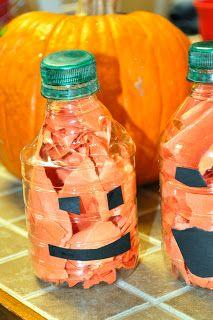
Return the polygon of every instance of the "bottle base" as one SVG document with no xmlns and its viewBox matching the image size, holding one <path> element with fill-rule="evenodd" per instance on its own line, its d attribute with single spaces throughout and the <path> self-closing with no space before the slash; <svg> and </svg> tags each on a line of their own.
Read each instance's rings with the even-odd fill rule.
<svg viewBox="0 0 213 320">
<path fill-rule="evenodd" d="M 99 266 L 99 268 L 90 269 L 90 271 L 86 270 L 88 268 L 75 270 L 75 275 L 73 272 L 68 273 L 64 278 L 62 273 L 60 278 L 58 272 L 56 277 L 54 279 L 54 275 L 49 272 L 48 270 L 41 272 L 41 266 L 38 272 L 38 266 L 36 267 L 34 263 L 35 274 L 38 279 L 43 282 L 47 282 L 51 284 L 56 287 L 65 287 L 69 288 L 73 287 L 78 288 L 88 289 L 96 285 L 103 285 L 101 286 L 109 285 L 115 283 L 119 279 L 126 279 L 132 275 L 136 268 L 138 263 L 138 258 L 131 261 L 131 265 L 124 267 L 120 267 L 110 268 L 111 263 L 106 263 Z M 45 276 L 45 272 L 47 276 Z"/>
</svg>

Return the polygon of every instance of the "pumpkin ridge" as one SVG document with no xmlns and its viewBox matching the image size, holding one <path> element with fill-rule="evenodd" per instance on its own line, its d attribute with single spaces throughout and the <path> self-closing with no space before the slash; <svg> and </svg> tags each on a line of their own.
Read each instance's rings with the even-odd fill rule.
<svg viewBox="0 0 213 320">
<path fill-rule="evenodd" d="M 40 61 L 41 63 L 41 61 L 45 55 L 47 50 L 48 45 L 52 35 L 55 31 L 56 29 L 63 19 L 66 19 L 66 16 L 64 15 L 62 15 L 61 19 L 58 19 L 54 26 L 48 35 L 47 39 L 46 40 L 45 45 L 43 49 L 43 53 L 41 53 Z M 34 119 L 33 126 L 34 137 L 36 137 L 37 133 L 36 122 L 38 110 L 35 105 L 34 112 L 35 116 L 32 118 Z M 36 95 L 38 86 L 40 89 L 40 84 L 41 80 L 40 78 L 40 74 L 37 74 L 37 81 L 35 81 L 35 88 L 34 86 L 35 93 L 35 97 Z"/>
<path fill-rule="evenodd" d="M 155 48 L 153 46 L 151 39 L 151 37 L 147 36 L 147 39 L 149 39 L 149 44 L 152 49 L 154 60 L 155 58 L 155 62 L 157 70 L 157 75 L 158 83 L 160 84 L 160 88 L 162 88 L 162 84 L 160 72 L 159 63 L 158 58 L 155 52 Z M 159 118 L 158 120 L 159 124 L 161 120 L 161 116 L 160 118 L 163 108 L 163 99 L 161 93 L 160 96 L 160 112 L 158 114 Z M 134 16 L 136 15 L 130 14 L 131 18 L 133 18 L 140 26 L 140 21 L 137 20 L 137 17 Z M 146 31 L 149 29 L 146 27 L 144 28 L 145 25 L 143 23 L 143 26 L 141 26 L 145 29 L 145 33 L 148 34 L 150 33 Z M 137 12 L 140 14 L 141 16 L 141 12 Z M 160 126 L 159 129 L 158 131 L 160 131 Z M 151 12 L 150 15 L 152 15 Z M 144 23 L 144 21 L 142 22 Z"/>
<path fill-rule="evenodd" d="M 164 109 L 166 112 L 166 108 L 161 108 L 161 112 L 162 112 L 161 116 L 159 120 L 159 135 L 158 133 L 159 138 L 157 142 L 156 143 L 156 147 L 155 156 L 153 158 L 152 166 L 152 170 L 154 170 L 154 167 L 156 163 L 157 163 L 159 159 L 158 152 L 159 147 L 160 137 L 162 133 L 163 127 L 165 127 L 165 124 L 163 124 L 164 120 L 164 116 L 163 118 Z M 178 87 L 176 91 L 178 92 L 177 97 L 178 97 L 181 91 L 180 89 L 179 91 L 180 85 L 178 81 Z M 161 29 L 163 33 L 164 32 L 164 28 L 162 28 L 162 26 L 159 22 L 159 29 Z M 165 22 L 169 24 L 169 20 L 168 22 L 165 18 L 163 18 L 164 22 Z M 169 33 L 171 29 L 172 28 L 168 28 L 167 33 Z M 168 50 L 170 49 L 171 51 L 171 47 L 169 46 L 168 46 Z M 181 101 L 181 99 L 179 97 L 177 100 Z M 178 101 L 177 104 L 177 108 L 179 104 L 179 102 Z M 173 35 L 174 37 L 174 34 L 175 33 L 171 32 Z M 158 21 L 156 21 L 156 24 L 158 24 Z M 162 18 L 161 15 L 160 18 Z M 182 51 L 180 50 L 179 50 L 180 52 Z M 177 40 L 177 37 L 176 38 Z M 176 84 L 177 86 L 177 83 Z"/>
<path fill-rule="evenodd" d="M 10 157 L 6 157 L 6 158 L 5 162 L 4 161 L 4 157 L 2 157 L 2 153 L 0 153 L 0 160 L 4 163 L 8 163 L 7 162 L 9 161 L 9 158 L 12 158 L 12 154 L 10 148 L 9 140 L 6 134 L 5 134 L 4 137 L 4 143 L 8 152 L 8 156 Z M 3 132 L 4 131 L 5 133 L 8 131 L 6 130 L 7 126 L 6 115 L 5 109 L 1 108 L 2 109 L 1 120 L 1 131 L 3 128 L 3 124 L 5 124 Z M 0 142 L 1 144 L 1 140 Z M 5 154 L 4 152 L 3 154 Z"/>
<path fill-rule="evenodd" d="M 111 46 L 110 49 L 111 51 L 112 49 L 112 53 L 107 55 L 108 58 L 113 60 L 114 59 L 117 66 L 117 73 L 118 82 L 116 83 L 117 87 L 117 94 L 115 98 L 115 101 L 116 107 L 112 108 L 113 104 L 111 102 L 107 103 L 106 103 L 103 98 L 103 101 L 107 106 L 114 117 L 115 119 L 119 119 L 120 123 L 125 126 L 126 117 L 129 117 L 127 112 L 124 107 L 123 102 L 123 96 L 122 83 L 121 85 L 122 80 L 121 71 L 120 73 L 121 67 L 121 63 L 119 58 L 117 57 L 120 57 L 120 52 L 117 46 L 116 38 L 116 34 L 118 34 L 118 32 L 115 19 L 122 19 L 127 18 L 121 15 L 117 15 L 107 14 L 108 15 L 100 16 L 103 21 L 103 29 L 105 30 L 105 34 L 107 34 L 107 36 L 105 42 L 105 46 L 107 51 L 107 38 L 110 37 L 110 42 L 113 47 L 113 51 Z M 102 94 L 100 91 L 100 95 Z M 100 17 L 98 17 L 99 20 L 100 18 Z M 102 100 L 101 97 L 100 100 Z M 113 78 L 112 81 L 114 80 Z"/>
<path fill-rule="evenodd" d="M 5 133 L 4 140 L 4 144 L 5 144 L 8 151 L 8 158 L 5 163 L 2 156 L 2 152 L 0 152 L 0 157 L 5 165 L 8 163 L 8 166 L 12 165 L 11 163 L 16 157 L 14 153 L 14 152 L 13 148 L 12 150 L 9 142 L 9 138 Z M 3 108 L 1 107 L 2 112 L 4 116 L 3 117 L 5 125 L 5 132 L 7 132 L 8 124 L 8 120 L 10 117 L 8 114 L 9 110 L 10 112 L 9 108 Z M 9 34 L 7 33 L 13 33 L 14 28 L 17 27 L 16 24 L 16 22 L 18 21 L 14 20 L 9 23 L 10 27 L 9 30 L 5 34 L 0 40 L 2 42 L 4 41 L 4 37 L 7 38 Z M 34 12 L 32 14 L 38 17 L 40 17 L 40 13 Z M 2 49 L 1 54 L 5 52 L 6 49 L 7 51 L 7 45 L 6 43 L 5 48 Z M 18 16 L 17 20 L 23 20 L 23 15 L 19 17 Z M 29 14 L 24 14 L 25 18 L 27 16 L 32 16 Z M 10 56 L 9 56 L 9 61 L 14 57 Z M 9 72 L 7 72 L 7 76 L 9 79 Z M 39 21 L 36 21 L 37 25 L 39 24 Z M 12 73 L 12 69 L 9 69 L 11 73 Z M 7 92 L 6 95 L 4 96 L 7 96 Z M 29 24 L 30 20 L 28 23 Z"/>
<path fill-rule="evenodd" d="M 168 28 L 168 32 L 171 32 L 172 36 L 176 38 L 179 45 L 185 52 L 186 55 L 188 55 L 188 48 L 184 45 L 183 41 L 180 41 L 180 36 L 182 36 L 182 34 L 181 30 L 180 30 L 173 25 L 172 24 L 172 28 Z M 185 97 L 185 96 L 188 92 L 188 90 L 187 89 L 183 97 L 183 94 L 181 88 L 183 87 L 181 83 L 179 81 L 178 83 L 179 85 L 176 91 L 178 93 L 175 96 L 177 100 L 177 107 L 178 107 Z M 164 129 L 165 125 L 162 124 L 164 117 L 161 118 L 159 137 L 160 135 Z M 168 22 L 166 18 L 160 17 L 161 18 L 169 24 L 169 20 Z M 181 53 L 183 57 L 184 56 L 181 50 L 179 50 L 179 53 Z M 187 64 L 186 66 L 186 73 L 187 71 Z M 189 45 L 189 40 L 188 42 L 188 47 Z M 180 59 L 183 61 L 184 61 L 184 59 Z M 170 48 L 169 46 L 168 50 Z M 161 24 L 160 27 L 161 29 Z M 174 32 L 177 31 L 179 32 Z M 188 87 L 189 89 L 189 84 Z M 183 36 L 182 38 L 184 38 Z"/>
<path fill-rule="evenodd" d="M 183 37 L 183 33 L 178 28 L 173 25 L 171 26 L 174 28 L 170 28 L 171 32 L 176 39 L 182 49 L 183 50 L 185 51 L 185 55 L 188 56 L 188 51 L 190 44 L 190 42 L 187 37 Z M 189 95 L 189 90 L 191 86 L 191 85 L 189 82 L 185 81 L 185 91 L 183 95 L 183 90 L 179 90 L 180 94 L 180 100 L 178 101 L 178 105 L 183 102 L 183 99 L 185 99 L 187 95 L 188 93 Z M 184 58 L 184 54 L 182 53 L 183 58 L 182 61 L 185 61 L 186 61 L 185 74 L 185 79 L 186 77 L 186 76 L 188 68 L 188 62 L 187 58 L 186 60 Z M 183 88 L 184 87 L 183 84 L 179 87 Z M 175 32 L 176 30 L 176 29 L 180 32 Z M 179 50 L 180 52 L 182 51 L 180 50 Z"/>
<path fill-rule="evenodd" d="M 185 52 L 187 55 L 188 53 L 188 47 L 190 43 L 190 42 L 186 36 L 185 38 L 185 36 L 181 30 L 169 21 L 164 17 L 163 16 L 159 16 L 159 22 L 160 20 L 162 21 L 167 24 L 167 25 L 172 27 L 170 29 L 173 35 L 178 41 L 180 45 Z M 180 40 L 181 37 L 181 42 Z"/>
<path fill-rule="evenodd" d="M 124 84 L 122 79 L 126 77 L 122 76 L 122 71 L 120 59 L 116 59 L 118 60 L 119 68 L 119 73 L 121 76 L 122 85 L 124 85 L 124 87 L 122 87 L 122 93 L 121 91 L 122 97 L 122 104 L 124 108 L 125 114 L 122 115 L 122 116 L 124 120 L 122 121 L 121 121 L 125 127 L 126 116 L 126 114 L 131 121 L 132 121 L 131 116 L 131 114 L 129 114 L 129 110 L 125 108 L 125 102 L 123 98 L 123 97 L 125 94 L 124 92 L 125 88 L 125 84 Z M 107 15 L 106 18 L 108 18 L 109 25 L 110 27 L 111 33 L 113 36 L 113 28 L 115 28 L 115 25 L 113 23 L 113 15 Z M 112 38 L 115 45 L 115 48 L 117 56 L 119 57 L 120 52 L 121 53 L 117 47 L 116 40 L 112 35 Z M 117 15 L 120 18 L 126 18 L 127 20 L 127 16 Z M 136 126 L 138 127 L 137 124 Z M 129 14 L 128 16 L 130 16 Z"/>
<path fill-rule="evenodd" d="M 146 31 L 144 29 L 143 25 L 142 25 L 135 19 L 133 19 L 133 17 L 130 13 L 131 19 L 132 17 L 131 21 L 137 22 L 137 24 L 140 28 L 140 32 L 142 32 L 144 36 L 144 39 L 142 41 L 146 42 L 144 41 L 146 40 L 149 46 L 150 46 L 150 41 L 148 40 L 149 38 Z M 132 121 L 134 120 L 131 114 L 127 108 L 127 113 L 130 114 L 131 117 L 130 117 Z M 131 50 L 130 55 L 131 53 L 134 54 L 134 49 L 131 49 Z M 141 126 L 141 125 L 140 123 L 140 128 L 143 129 Z M 140 15 L 143 15 L 143 13 L 140 13 Z M 144 102 L 144 107 L 146 107 L 145 104 Z M 131 48 L 131 46 L 129 47 Z"/>
<path fill-rule="evenodd" d="M 138 158 L 136 155 L 136 163 L 138 163 L 137 159 L 139 159 L 139 152 L 141 153 L 142 149 L 143 150 L 142 154 L 146 154 L 146 157 L 148 157 L 147 149 L 146 145 L 150 145 L 151 141 L 149 141 L 149 139 L 144 132 L 145 137 L 141 131 L 141 127 L 140 129 L 137 124 L 135 124 L 131 116 L 131 114 L 129 114 L 130 110 L 124 106 L 124 110 L 122 111 L 126 112 L 125 121 L 123 121 L 124 126 L 128 129 L 133 139 L 136 138 L 135 140 L 139 142 L 138 138 L 139 139 L 136 133 L 137 129 L 136 128 L 141 132 L 140 136 L 140 140 L 143 141 L 144 138 L 146 141 L 145 145 L 141 145 L 141 148 L 138 148 L 137 150 Z M 147 39 L 147 35 L 143 28 L 140 28 L 141 33 L 142 35 L 142 32 Z M 126 84 L 127 83 L 123 84 L 123 94 L 125 97 Z M 154 148 L 152 147 L 151 146 L 149 150 L 153 151 L 152 152 L 152 154 L 151 158 L 153 157 L 154 153 Z M 144 177 L 145 176 L 144 180 L 147 181 L 149 178 L 146 176 L 145 175 L 148 174 L 144 172 Z M 112 24 L 113 22 L 113 17 L 110 19 L 109 20 Z M 122 77 L 121 75 L 121 79 L 125 78 L 124 76 Z M 127 16 L 123 17 L 127 19 Z M 120 62 L 119 58 L 118 61 Z M 137 25 L 139 25 L 138 22 Z M 142 138 L 143 136 L 143 140 Z"/>
<path fill-rule="evenodd" d="M 186 50 L 184 50 L 187 56 L 188 51 L 187 47 L 182 45 L 179 35 L 183 35 L 181 31 L 170 23 L 168 20 L 163 17 L 159 15 L 158 14 L 159 19 L 156 19 L 156 24 L 158 24 L 158 28 L 162 30 L 162 33 L 166 33 L 164 31 L 163 25 L 161 24 L 161 20 L 162 21 L 167 24 L 169 25 L 167 26 L 171 28 L 167 28 L 167 34 L 171 33 L 173 37 L 174 35 L 175 32 L 175 37 L 176 38 L 178 43 L 179 43 L 178 47 L 182 46 L 181 47 L 183 50 L 183 48 Z M 181 95 L 177 100 L 177 95 L 175 95 L 177 103 L 175 104 L 178 106 L 182 100 L 183 97 Z M 182 90 L 181 91 L 178 87 L 178 90 L 175 90 L 180 94 Z M 162 125 L 160 125 L 160 134 L 162 131 Z M 162 124 L 163 118 L 160 119 L 161 124 Z M 168 50 L 172 47 L 168 46 Z M 180 50 L 178 51 L 182 53 L 182 51 Z M 180 84 L 180 81 L 177 83 Z M 180 59 L 183 60 L 184 62 L 184 59 Z M 186 38 L 184 37 L 183 37 L 181 38 Z M 146 14 L 148 14 L 147 12 Z M 178 31 L 176 32 L 174 31 Z"/>
<path fill-rule="evenodd" d="M 147 32 L 148 28 L 143 24 L 143 25 L 140 24 L 140 21 L 137 20 L 137 17 L 134 12 L 133 14 L 130 14 L 131 17 L 140 27 L 141 25 L 144 31 L 144 32 L 147 36 L 147 38 L 149 42 L 150 47 L 152 48 L 153 56 L 155 60 L 155 64 L 157 68 L 157 77 L 160 88 L 162 87 L 161 75 L 160 74 L 159 62 L 152 43 L 151 37 L 148 36 L 149 34 L 149 32 Z M 158 143 L 158 140 L 153 147 L 153 150 L 152 155 L 153 153 L 151 164 L 149 161 L 150 170 L 145 174 L 147 174 L 145 180 L 150 180 L 153 174 L 153 167 L 155 166 L 156 162 L 156 156 L 155 156 Z M 161 113 L 162 113 L 163 107 L 163 99 L 161 94 L 158 96 L 160 97 L 160 101 L 159 106 L 160 106 L 160 110 L 158 114 L 158 119 L 159 127 L 158 132 L 160 132 Z M 141 16 L 143 14 L 140 12 L 135 12 Z M 149 176 L 148 173 L 148 172 L 150 172 Z M 152 15 L 151 12 L 150 15 Z"/>
<path fill-rule="evenodd" d="M 83 32 L 84 27 L 85 29 L 86 21 L 88 21 L 90 18 L 90 16 L 85 16 L 81 17 L 82 21 L 81 22 L 81 28 L 79 33 L 79 37 L 77 37 L 78 42 L 77 44 L 77 48 L 81 48 L 81 38 L 82 38 L 81 36 Z"/>
<path fill-rule="evenodd" d="M 106 15 L 105 18 L 105 23 L 107 23 L 109 27 L 110 31 L 109 33 L 111 36 L 112 41 L 114 44 L 114 50 L 117 58 L 119 55 L 119 51 L 117 47 L 116 40 L 113 35 L 113 28 L 116 26 L 112 26 L 113 22 L 113 15 Z M 117 61 L 119 69 L 119 79 L 121 79 L 121 70 L 120 61 L 118 58 Z M 120 118 L 121 124 L 125 125 L 124 124 L 125 115 L 121 114 L 121 120 Z M 120 93 L 122 97 L 122 106 L 123 104 L 123 90 L 121 87 L 121 93 Z"/>
<path fill-rule="evenodd" d="M 58 20 L 55 24 L 54 26 L 48 35 L 47 40 L 46 38 L 44 49 L 42 54 L 43 58 L 47 52 L 47 49 L 52 36 L 55 31 L 60 23 L 64 20 L 68 18 L 66 15 L 60 15 L 63 16 L 59 19 Z M 40 60 L 41 62 L 42 58 L 42 56 Z M 55 15 L 54 13 L 53 15 Z"/>
<path fill-rule="evenodd" d="M 120 121 L 124 124 L 122 125 L 126 125 L 124 123 L 126 120 L 126 114 L 131 120 L 131 114 L 129 114 L 129 110 L 125 108 L 125 101 L 123 98 L 124 95 L 125 97 L 126 86 L 124 81 L 122 80 L 125 79 L 124 75 L 122 74 L 121 59 L 117 59 L 117 60 L 119 67 L 119 73 L 121 81 L 122 87 L 122 93 L 121 91 L 122 99 L 122 104 L 124 108 L 122 116 L 123 121 Z M 118 31 L 116 28 L 116 22 L 113 21 L 114 17 L 113 15 L 107 15 L 106 17 L 108 20 L 109 25 L 111 32 L 113 41 L 115 45 L 115 48 L 116 54 L 118 57 L 123 54 L 122 53 L 119 49 L 116 41 L 116 37 L 113 36 L 114 33 L 118 34 L 119 29 Z M 127 19 L 127 16 L 117 15 L 115 15 L 121 19 Z M 114 28 L 114 32 L 113 30 Z"/>
<path fill-rule="evenodd" d="M 4 145 L 5 145 L 8 152 L 8 156 L 5 161 L 3 159 L 5 158 L 3 157 L 1 151 L 0 154 L 0 160 L 4 163 L 10 162 L 10 160 L 8 160 L 13 158 L 13 154 L 10 148 L 9 140 L 7 135 L 5 133 L 4 138 Z M 6 33 L 0 38 L 0 43 L 4 41 L 5 37 L 9 36 L 8 35 L 8 31 L 10 33 L 14 28 L 14 24 L 18 22 L 17 21 L 18 20 L 22 20 L 22 16 L 20 16 L 14 21 L 12 21 L 8 23 L 8 29 Z M 4 128 L 6 129 L 2 131 L 7 132 L 6 127 L 7 129 L 7 122 L 6 118 L 7 113 L 6 111 L 7 109 L 1 107 L 1 112 L 2 112 L 1 116 L 1 120 L 3 124 L 1 124 L 1 130 L 4 123 L 5 124 Z M 6 43 L 5 45 L 1 46 L 0 54 L 2 54 L 5 50 Z M 4 91 L 4 88 L 2 93 L 1 91 L 1 95 Z M 7 95 L 5 91 L 5 96 Z M 3 152 L 4 155 L 6 153 L 4 152 Z"/>
<path fill-rule="evenodd" d="M 184 49 L 186 55 L 188 54 L 188 50 L 186 46 L 187 45 L 184 45 L 183 41 L 180 41 L 180 36 L 182 36 L 182 32 L 178 28 L 173 25 L 172 26 L 172 27 L 167 29 L 167 33 L 171 33 L 173 37 L 177 40 L 179 48 L 183 49 L 182 50 L 181 50 L 177 50 L 184 56 L 182 51 Z M 163 113 L 161 118 L 160 116 L 159 137 L 159 138 L 156 144 L 156 151 L 155 153 L 156 155 L 154 159 L 153 163 L 157 162 L 159 159 L 159 155 L 158 157 L 159 152 L 159 148 L 160 138 L 163 131 L 166 123 L 164 123 L 164 118 L 168 118 L 167 116 L 163 116 Z M 179 80 L 178 85 L 178 87 L 176 91 L 179 94 L 175 95 L 177 102 L 176 104 L 178 108 L 179 105 L 185 97 L 182 97 L 183 94 L 181 89 L 183 86 Z M 160 16 L 159 23 L 161 19 L 162 20 L 169 25 L 170 25 L 170 22 L 166 19 L 164 17 Z M 160 22 L 159 24 L 159 28 L 164 32 L 164 31 Z M 171 49 L 170 45 L 169 47 L 168 45 L 168 50 Z M 182 37 L 183 39 L 186 37 Z M 152 169 L 153 170 L 154 170 L 153 166 Z M 158 22 L 159 21 L 155 22 L 158 23 Z M 181 60 L 184 61 L 184 59 Z M 162 112 L 164 110 L 163 108 Z"/>
<path fill-rule="evenodd" d="M 164 119 L 169 117 L 165 115 L 163 118 L 164 110 L 167 111 L 169 106 L 168 101 L 167 97 L 164 104 L 162 97 L 164 96 L 163 92 L 166 90 L 164 86 L 162 88 L 162 80 L 160 74 L 163 74 L 162 73 L 159 67 L 160 63 L 163 63 L 158 59 L 161 58 L 155 55 L 158 68 L 158 80 L 161 85 L 162 91 L 161 89 L 162 95 L 160 96 L 161 98 L 161 111 L 159 114 L 158 125 L 159 123 L 158 130 L 158 138 L 162 131 L 162 127 L 165 127 L 165 123 Z M 178 37 L 178 34 L 182 34 L 180 30 L 179 29 L 172 26 L 170 22 L 166 19 L 158 15 L 158 19 L 154 19 L 157 21 L 155 21 L 157 29 L 162 33 L 160 34 L 165 34 L 165 23 L 168 24 L 168 29 L 167 27 L 166 33 L 167 35 L 172 34 L 171 40 L 174 32 L 176 28 L 176 37 L 178 44 L 179 50 L 184 48 L 180 45 L 180 41 Z M 160 137 L 156 141 L 153 153 L 153 159 L 150 172 L 156 171 L 155 167 L 157 166 L 157 160 L 158 158 L 157 153 Z M 155 15 L 147 12 L 143 12 L 144 17 L 145 19 L 137 22 L 142 24 L 142 27 L 146 29 L 147 30 L 149 30 L 148 23 L 149 22 L 148 17 L 151 15 Z M 178 89 L 180 95 L 182 91 L 184 91 L 179 89 L 183 87 L 183 81 L 181 82 L 179 78 L 178 85 L 179 83 Z M 177 94 L 173 99 L 175 98 L 176 102 L 176 106 L 178 106 L 181 100 L 179 96 L 179 98 L 177 98 Z M 138 18 L 137 14 L 133 13 L 129 14 L 137 20 Z M 141 11 L 137 13 L 141 15 Z M 160 24 L 162 20 L 164 24 Z M 170 46 L 168 46 L 168 51 L 170 48 Z M 152 44 L 152 41 L 150 41 L 150 44 Z M 173 52 L 173 56 L 174 54 L 174 50 L 172 50 Z M 179 51 L 182 53 L 182 51 L 180 50 Z"/>
</svg>

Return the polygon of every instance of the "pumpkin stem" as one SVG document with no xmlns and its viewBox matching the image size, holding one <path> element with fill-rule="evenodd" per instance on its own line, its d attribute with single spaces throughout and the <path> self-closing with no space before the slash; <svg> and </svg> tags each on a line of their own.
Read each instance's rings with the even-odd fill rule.
<svg viewBox="0 0 213 320">
<path fill-rule="evenodd" d="M 78 0 L 78 2 L 76 14 L 79 15 L 97 15 L 112 14 L 116 12 L 116 10 L 117 0 Z"/>
</svg>

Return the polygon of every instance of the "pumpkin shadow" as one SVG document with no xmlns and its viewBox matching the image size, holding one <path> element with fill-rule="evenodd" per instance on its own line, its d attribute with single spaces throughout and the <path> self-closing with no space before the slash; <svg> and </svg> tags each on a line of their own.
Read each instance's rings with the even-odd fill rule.
<svg viewBox="0 0 213 320">
<path fill-rule="evenodd" d="M 140 128 L 136 125 L 131 117 L 127 112 L 123 106 L 125 103 L 123 95 L 120 71 L 118 60 L 116 58 L 103 54 L 95 54 L 96 60 L 97 61 L 98 77 L 100 80 L 100 86 L 101 90 L 98 96 L 101 101 L 109 110 L 114 118 L 124 126 L 127 130 L 135 142 L 137 147 L 136 156 L 136 169 L 138 174 L 137 179 L 138 183 L 146 183 L 151 181 L 155 181 L 158 174 L 157 165 L 157 156 L 156 158 L 157 149 L 156 145 L 150 140 L 145 132 Z M 134 106 L 134 107 L 138 108 L 141 106 Z"/>
</svg>

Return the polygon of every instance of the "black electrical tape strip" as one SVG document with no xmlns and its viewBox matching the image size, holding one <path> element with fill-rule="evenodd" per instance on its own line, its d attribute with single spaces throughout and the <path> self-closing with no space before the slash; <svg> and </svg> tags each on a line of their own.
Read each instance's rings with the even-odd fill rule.
<svg viewBox="0 0 213 320">
<path fill-rule="evenodd" d="M 100 248 L 94 249 L 69 249 L 56 246 L 52 245 L 49 244 L 49 252 L 51 256 L 53 256 L 64 259 L 69 260 L 87 261 L 104 259 L 116 256 L 126 252 L 131 249 L 130 234 L 131 233 L 127 233 L 127 234 L 114 242 Z"/>
<path fill-rule="evenodd" d="M 69 197 L 59 198 L 58 200 L 59 204 L 59 208 L 64 211 L 71 212 L 76 214 L 80 214 L 80 197 L 78 196 L 74 197 Z"/>
<path fill-rule="evenodd" d="M 191 273 L 197 276 L 204 278 L 213 277 L 213 231 L 206 231 L 195 227 L 183 230 L 172 229 L 173 235 L 183 256 L 185 262 L 187 266 Z"/>
<path fill-rule="evenodd" d="M 175 179 L 180 182 L 190 187 L 207 187 L 207 185 L 205 181 L 199 171 L 195 169 L 182 167 L 177 167 L 176 170 Z"/>
<path fill-rule="evenodd" d="M 124 203 L 123 198 L 121 186 L 119 186 L 107 193 L 107 197 L 109 210 L 111 210 L 123 204 Z"/>
</svg>

